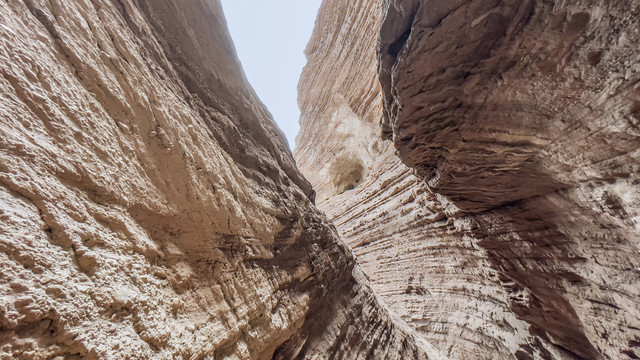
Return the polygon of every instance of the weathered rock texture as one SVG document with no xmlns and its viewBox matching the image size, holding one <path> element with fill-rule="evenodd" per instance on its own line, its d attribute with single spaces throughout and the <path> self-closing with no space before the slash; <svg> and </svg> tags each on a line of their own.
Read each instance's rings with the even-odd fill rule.
<svg viewBox="0 0 640 360">
<path fill-rule="evenodd" d="M 295 156 L 303 172 L 317 189 L 319 205 L 335 223 L 373 283 L 372 287 L 392 309 L 445 354 L 464 359 L 633 359 L 640 357 L 640 139 L 639 120 L 640 18 L 638 1 L 591 2 L 576 0 L 560 2 L 528 1 L 326 0 L 307 51 L 309 62 L 300 83 L 301 131 Z M 380 134 L 393 142 L 405 167 L 394 154 L 393 144 L 380 142 Z"/>
<path fill-rule="evenodd" d="M 426 359 L 431 350 L 424 341 L 395 324 L 357 274 L 351 254 L 340 244 L 334 228 L 312 205 L 313 190 L 296 168 L 282 136 L 248 85 L 236 59 L 218 1 L 122 0 L 8 0 L 0 3 L 0 359 L 266 359 L 271 358 Z"/>
</svg>

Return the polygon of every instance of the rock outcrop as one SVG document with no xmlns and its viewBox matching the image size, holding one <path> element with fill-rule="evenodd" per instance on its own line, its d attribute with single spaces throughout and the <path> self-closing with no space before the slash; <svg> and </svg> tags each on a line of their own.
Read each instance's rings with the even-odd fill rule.
<svg viewBox="0 0 640 360">
<path fill-rule="evenodd" d="M 307 54 L 309 62 L 300 83 L 301 131 L 295 156 L 303 172 L 318 191 L 318 203 L 340 230 L 384 303 L 442 352 L 460 359 L 632 359 L 640 357 L 640 189 L 640 144 L 638 92 L 640 60 L 638 24 L 640 20 L 639 2 L 611 1 L 600 4 L 577 0 L 559 3 L 527 1 L 360 0 L 351 2 L 325 0 Z"/>
<path fill-rule="evenodd" d="M 300 359 L 329 358 L 352 359 L 422 359 L 439 357 L 427 344 L 391 318 L 379 304 L 332 226 L 313 204 L 313 189 L 297 170 L 282 135 L 245 80 L 234 52 L 218 0 L 121 0 L 10 0 L 0 3 L 0 359 Z"/>
</svg>

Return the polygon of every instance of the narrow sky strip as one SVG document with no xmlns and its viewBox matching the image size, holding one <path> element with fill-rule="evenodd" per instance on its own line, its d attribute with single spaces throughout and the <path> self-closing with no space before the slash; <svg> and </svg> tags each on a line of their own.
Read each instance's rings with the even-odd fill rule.
<svg viewBox="0 0 640 360">
<path fill-rule="evenodd" d="M 240 59 L 248 79 L 287 137 L 290 147 L 295 147 L 294 143 L 299 127 L 298 121 L 300 114 L 297 104 L 297 84 L 306 60 L 303 52 L 311 35 L 321 0 L 222 0 L 225 16 Z"/>
</svg>

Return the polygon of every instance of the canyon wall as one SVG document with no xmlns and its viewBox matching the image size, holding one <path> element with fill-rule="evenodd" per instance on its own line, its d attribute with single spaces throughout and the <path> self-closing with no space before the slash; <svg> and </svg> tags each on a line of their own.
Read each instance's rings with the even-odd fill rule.
<svg viewBox="0 0 640 360">
<path fill-rule="evenodd" d="M 235 54 L 218 0 L 119 0 L 7 0 L 0 5 L 0 359 L 360 359 L 423 359 L 440 357 L 429 345 L 381 307 L 331 224 L 313 205 L 314 191 L 299 173 L 282 135 L 246 81 Z"/>
<path fill-rule="evenodd" d="M 319 207 L 327 213 L 352 249 L 374 289 L 389 308 L 445 354 L 464 359 L 634 359 L 640 357 L 640 182 L 639 79 L 639 3 L 635 1 L 611 1 L 598 4 L 577 0 L 557 2 L 535 1 L 325 0 L 306 54 L 309 60 L 300 82 L 301 131 L 295 156 L 301 169 L 317 190 Z"/>
</svg>

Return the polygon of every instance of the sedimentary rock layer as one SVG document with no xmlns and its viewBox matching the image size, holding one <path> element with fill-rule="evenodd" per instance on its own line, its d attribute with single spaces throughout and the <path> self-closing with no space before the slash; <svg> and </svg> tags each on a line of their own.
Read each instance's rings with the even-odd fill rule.
<svg viewBox="0 0 640 360">
<path fill-rule="evenodd" d="M 196 359 L 385 358 L 426 359 L 431 348 L 391 320 L 354 268 L 352 256 L 341 244 L 333 227 L 312 205 L 313 191 L 298 171 L 280 133 L 247 83 L 235 55 L 218 1 L 174 1 L 8 0 L 0 5 L 0 359 L 124 359 L 129 358 Z"/>
<path fill-rule="evenodd" d="M 307 52 L 309 62 L 301 81 L 302 127 L 295 156 L 302 170 L 317 189 L 319 205 L 336 224 L 372 282 L 372 286 L 390 308 L 446 354 L 465 359 L 529 359 L 533 358 L 612 359 L 634 358 L 640 355 L 639 267 L 640 225 L 638 99 L 638 2 L 614 1 L 596 5 L 590 2 L 390 1 L 325 1 Z M 395 146 L 380 142 L 380 133 Z M 379 33 L 379 54 L 375 49 Z"/>
<path fill-rule="evenodd" d="M 557 4 L 545 2 L 445 1 L 418 1 L 413 9 L 404 2 L 389 2 L 381 31 L 380 71 L 385 97 L 385 123 L 402 159 L 428 181 L 430 187 L 467 212 L 474 213 L 479 225 L 474 232 L 491 256 L 492 266 L 513 295 L 511 309 L 572 356 L 592 359 L 634 357 L 640 336 L 639 248 L 640 244 L 640 140 L 638 108 L 640 53 L 636 45 L 639 41 L 640 2 L 612 1 L 600 4 L 578 0 Z M 406 24 L 397 38 L 397 24 Z"/>
</svg>

